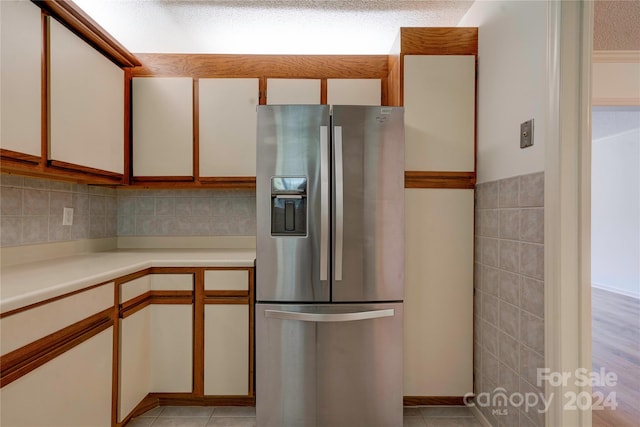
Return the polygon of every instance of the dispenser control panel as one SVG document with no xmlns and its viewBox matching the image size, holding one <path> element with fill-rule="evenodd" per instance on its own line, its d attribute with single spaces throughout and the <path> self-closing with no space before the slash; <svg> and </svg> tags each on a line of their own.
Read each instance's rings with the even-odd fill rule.
<svg viewBox="0 0 640 427">
<path fill-rule="evenodd" d="M 271 236 L 307 236 L 307 177 L 271 177 Z"/>
</svg>

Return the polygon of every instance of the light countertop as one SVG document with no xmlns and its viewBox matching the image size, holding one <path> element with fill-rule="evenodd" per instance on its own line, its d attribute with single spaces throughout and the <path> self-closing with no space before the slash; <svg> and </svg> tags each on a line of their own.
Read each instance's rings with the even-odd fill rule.
<svg viewBox="0 0 640 427">
<path fill-rule="evenodd" d="M 0 274 L 0 313 L 10 311 L 110 280 L 151 267 L 253 267 L 255 258 L 255 250 L 251 249 L 122 249 L 110 251 L 89 253 L 37 262 L 21 264 L 3 268 Z"/>
</svg>

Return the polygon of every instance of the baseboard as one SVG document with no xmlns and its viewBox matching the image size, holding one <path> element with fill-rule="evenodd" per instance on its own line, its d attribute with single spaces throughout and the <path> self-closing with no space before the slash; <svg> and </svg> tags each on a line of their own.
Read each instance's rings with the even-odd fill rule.
<svg viewBox="0 0 640 427">
<path fill-rule="evenodd" d="M 126 426 L 126 424 L 130 422 L 131 419 L 141 415 L 158 406 L 159 406 L 159 399 L 151 397 L 148 394 L 131 412 L 127 417 L 125 417 L 121 423 L 116 425 L 122 426 Z"/>
<path fill-rule="evenodd" d="M 128 416 L 123 419 L 121 423 L 116 423 L 116 427 L 125 427 L 133 418 L 137 417 L 158 406 L 255 406 L 255 397 L 243 396 L 195 396 L 191 393 L 149 393 L 131 412 Z"/>
<path fill-rule="evenodd" d="M 153 398 L 157 398 L 160 406 L 255 406 L 255 397 L 245 396 L 195 396 L 191 393 L 151 393 L 148 396 Z"/>
<path fill-rule="evenodd" d="M 598 283 L 596 283 L 592 282 L 592 287 L 613 293 L 617 294 L 636 299 L 640 299 L 640 293 L 636 293 L 629 291 L 623 290 L 609 286 Z"/>
<path fill-rule="evenodd" d="M 475 417 L 483 427 L 493 427 L 491 423 L 489 421 L 479 409 L 477 406 L 470 406 L 469 408 L 474 415 Z"/>
<path fill-rule="evenodd" d="M 464 396 L 404 396 L 403 401 L 404 406 L 424 406 L 428 405 L 449 406 L 464 406 Z"/>
</svg>

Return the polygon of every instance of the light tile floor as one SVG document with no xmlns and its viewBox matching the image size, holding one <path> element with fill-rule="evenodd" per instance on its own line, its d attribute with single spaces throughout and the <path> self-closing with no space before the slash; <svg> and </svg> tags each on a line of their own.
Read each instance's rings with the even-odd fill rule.
<svg viewBox="0 0 640 427">
<path fill-rule="evenodd" d="M 228 406 L 222 407 L 176 406 L 166 406 L 155 408 L 138 417 L 131 420 L 126 427 L 241 427 L 256 427 L 255 414 L 255 407 L 232 407 Z"/>
<path fill-rule="evenodd" d="M 424 406 L 420 407 L 414 406 L 404 408 L 404 427 L 482 427 L 479 421 L 477 421 L 470 409 L 463 406 Z"/>
<path fill-rule="evenodd" d="M 256 427 L 255 407 L 208 407 L 186 406 L 165 406 L 155 408 L 140 416 L 133 419 L 128 423 L 126 427 Z M 404 407 L 404 427 L 481 427 L 480 423 L 476 420 L 468 408 L 464 407 L 440 406 L 431 406 L 427 407 Z"/>
</svg>

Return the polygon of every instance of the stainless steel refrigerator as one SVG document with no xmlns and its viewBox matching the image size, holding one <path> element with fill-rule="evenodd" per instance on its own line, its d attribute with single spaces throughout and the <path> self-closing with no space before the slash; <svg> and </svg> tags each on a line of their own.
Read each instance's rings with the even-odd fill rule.
<svg viewBox="0 0 640 427">
<path fill-rule="evenodd" d="M 257 169 L 256 348 L 256 399 L 258 427 L 402 427 L 403 374 L 402 363 L 403 333 L 404 209 L 404 133 L 403 108 L 395 107 L 278 105 L 258 107 Z"/>
</svg>

